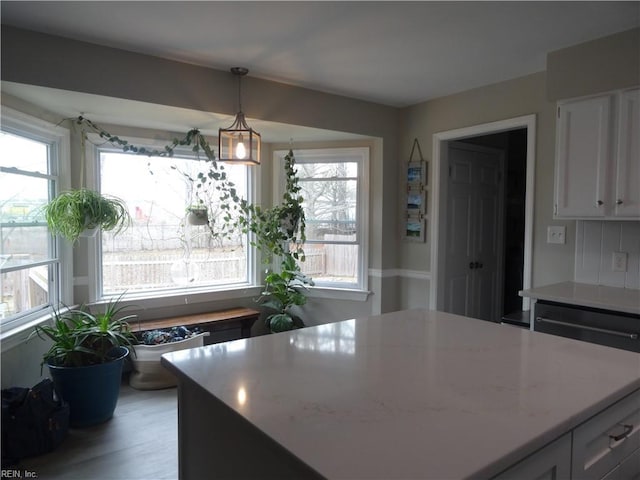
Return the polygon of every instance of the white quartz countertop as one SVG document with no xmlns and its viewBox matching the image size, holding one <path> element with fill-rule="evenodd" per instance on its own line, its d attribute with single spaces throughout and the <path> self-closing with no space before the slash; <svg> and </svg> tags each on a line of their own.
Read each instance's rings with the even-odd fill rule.
<svg viewBox="0 0 640 480">
<path fill-rule="evenodd" d="M 190 379 L 222 403 L 212 400 L 212 407 L 232 409 L 323 476 L 333 479 L 460 479 L 472 476 L 488 478 L 565 433 L 607 406 L 640 387 L 640 354 L 434 311 L 413 310 L 368 317 L 164 354 L 162 362 L 183 380 Z"/>
<path fill-rule="evenodd" d="M 596 285 L 572 282 L 564 282 L 521 291 L 520 296 L 568 304 L 636 314 L 640 314 L 640 290 Z"/>
</svg>

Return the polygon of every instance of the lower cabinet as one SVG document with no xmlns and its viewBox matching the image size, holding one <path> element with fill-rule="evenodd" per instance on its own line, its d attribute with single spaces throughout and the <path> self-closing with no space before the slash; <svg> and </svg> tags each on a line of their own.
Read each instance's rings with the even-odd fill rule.
<svg viewBox="0 0 640 480">
<path fill-rule="evenodd" d="M 640 391 L 636 391 L 602 411 L 564 435 L 495 477 L 494 480 L 520 479 L 561 480 L 569 479 L 576 480 L 640 480 Z"/>
<path fill-rule="evenodd" d="M 639 449 L 626 458 L 617 466 L 602 479 L 604 480 L 640 480 L 640 449 Z"/>
<path fill-rule="evenodd" d="M 575 479 L 598 480 L 606 476 L 640 447 L 640 392 L 635 392 L 590 419 L 573 430 L 572 475 Z M 636 469 L 640 469 L 636 461 Z M 634 472 L 640 476 L 640 471 Z"/>
</svg>

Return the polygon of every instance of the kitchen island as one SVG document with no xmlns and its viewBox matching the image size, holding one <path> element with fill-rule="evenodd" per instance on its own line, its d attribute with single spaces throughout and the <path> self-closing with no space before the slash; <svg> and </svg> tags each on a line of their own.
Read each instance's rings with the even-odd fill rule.
<svg viewBox="0 0 640 480">
<path fill-rule="evenodd" d="M 435 479 L 490 478 L 523 464 L 530 473 L 541 452 L 549 451 L 564 464 L 555 473 L 571 469 L 572 455 L 570 435 L 619 404 L 632 411 L 626 418 L 640 418 L 637 392 L 640 388 L 640 354 L 439 312 L 418 310 L 373 316 L 165 354 L 161 362 L 179 378 L 178 406 L 180 478 L 248 478 Z M 604 440 L 616 439 L 616 451 L 635 451 L 640 425 L 636 425 Z"/>
</svg>

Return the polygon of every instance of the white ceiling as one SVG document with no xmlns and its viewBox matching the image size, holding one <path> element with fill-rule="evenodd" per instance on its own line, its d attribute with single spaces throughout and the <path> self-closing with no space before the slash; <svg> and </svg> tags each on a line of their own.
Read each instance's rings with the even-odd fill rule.
<svg viewBox="0 0 640 480">
<path fill-rule="evenodd" d="M 422 1 L 402 2 L 325 2 L 173 1 L 103 2 L 97 1 L 43 2 L 1 0 L 1 23 L 167 58 L 199 64 L 226 71 L 232 66 L 246 66 L 254 76 L 394 106 L 403 106 L 544 70 L 546 54 L 550 51 L 640 26 L 640 2 L 426 2 Z"/>
<path fill-rule="evenodd" d="M 247 66 L 251 76 L 399 107 L 544 70 L 547 52 L 640 26 L 640 2 L 549 2 L 493 2 L 357 1 L 353 2 L 265 1 L 45 1 L 41 2 L 0 0 L 1 23 L 228 71 L 231 66 Z M 72 117 L 85 112 L 94 121 L 179 131 L 195 127 L 208 134 L 216 134 L 218 128 L 228 126 L 231 117 L 79 93 L 3 82 L 1 90 L 63 116 Z M 267 142 L 343 140 L 359 136 L 350 134 L 248 120 Z"/>
</svg>

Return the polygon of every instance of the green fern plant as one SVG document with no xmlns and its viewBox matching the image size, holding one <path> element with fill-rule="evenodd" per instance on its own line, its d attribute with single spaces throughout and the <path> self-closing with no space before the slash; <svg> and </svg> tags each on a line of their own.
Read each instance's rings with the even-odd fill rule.
<svg viewBox="0 0 640 480">
<path fill-rule="evenodd" d="M 120 297 L 114 301 L 109 303 L 102 313 L 92 313 L 87 307 L 83 306 L 62 312 L 54 310 L 52 324 L 44 324 L 36 326 L 29 338 L 37 336 L 44 340 L 48 339 L 53 342 L 50 348 L 43 356 L 43 364 L 47 362 L 55 366 L 76 367 L 105 363 L 111 360 L 110 353 L 115 347 L 123 346 L 128 347 L 135 353 L 132 347 L 137 341 L 130 328 L 128 321 L 134 319 L 135 315 L 121 316 L 124 307 L 118 305 Z"/>
<path fill-rule="evenodd" d="M 131 221 L 126 204 L 118 198 L 104 195 L 88 189 L 80 189 L 62 192 L 44 207 L 44 215 L 51 233 L 61 235 L 74 244 L 84 231 L 99 227 L 105 231 L 113 231 L 117 234 L 130 225 Z"/>
</svg>

